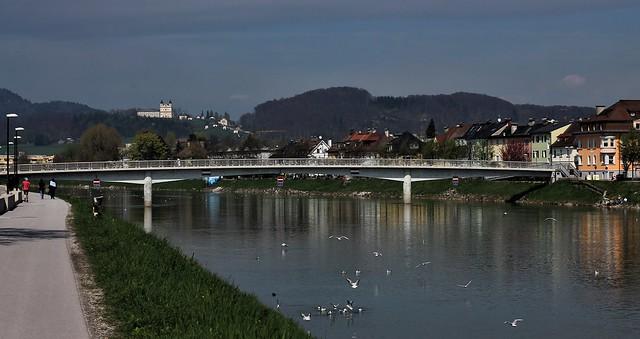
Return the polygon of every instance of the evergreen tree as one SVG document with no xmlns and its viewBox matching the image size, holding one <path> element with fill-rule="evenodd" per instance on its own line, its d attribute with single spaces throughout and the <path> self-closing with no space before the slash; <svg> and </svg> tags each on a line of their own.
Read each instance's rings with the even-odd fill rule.
<svg viewBox="0 0 640 339">
<path fill-rule="evenodd" d="M 436 135 L 436 131 L 435 124 L 432 118 L 430 121 L 426 130 L 426 137 L 427 139 L 431 139 L 435 138 Z"/>
</svg>

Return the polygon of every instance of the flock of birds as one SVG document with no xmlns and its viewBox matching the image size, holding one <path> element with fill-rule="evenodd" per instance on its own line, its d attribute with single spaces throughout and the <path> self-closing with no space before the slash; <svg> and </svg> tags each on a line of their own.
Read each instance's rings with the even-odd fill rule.
<svg viewBox="0 0 640 339">
<path fill-rule="evenodd" d="M 350 315 L 361 313 L 366 310 L 362 307 L 354 307 L 353 301 L 347 299 L 345 305 L 335 304 L 332 303 L 328 306 L 319 305 L 314 308 L 320 315 L 332 317 L 337 314 L 341 314 L 349 317 Z M 360 278 L 353 280 L 349 277 L 345 277 L 346 282 L 351 289 L 357 289 L 360 285 Z M 503 322 L 513 327 L 517 327 L 519 323 L 525 321 L 521 317 L 513 320 Z M 350 240 L 350 238 L 344 235 L 331 235 L 327 238 L 340 241 L 345 240 Z M 311 312 L 306 313 L 302 312 L 300 314 L 303 321 L 311 321 L 312 316 Z M 424 267 L 432 263 L 429 261 L 423 261 L 414 266 L 416 269 Z M 458 284 L 455 286 L 466 289 L 470 287 L 472 280 L 470 280 L 465 284 Z M 382 257 L 383 255 L 382 250 L 380 250 L 370 252 L 375 257 Z M 276 300 L 276 309 L 280 311 L 280 304 L 275 292 L 271 294 Z M 284 242 L 280 244 L 284 251 L 289 245 Z M 358 268 L 354 272 L 356 277 L 360 276 L 361 272 Z M 556 222 L 557 220 L 553 218 L 546 218 L 545 221 L 551 221 Z M 392 271 L 391 269 L 386 269 L 386 275 L 391 275 Z M 344 276 L 348 273 L 344 270 L 339 273 Z M 598 276 L 599 272 L 597 270 L 594 275 Z M 506 215 L 509 213 L 505 212 L 502 214 Z"/>
</svg>

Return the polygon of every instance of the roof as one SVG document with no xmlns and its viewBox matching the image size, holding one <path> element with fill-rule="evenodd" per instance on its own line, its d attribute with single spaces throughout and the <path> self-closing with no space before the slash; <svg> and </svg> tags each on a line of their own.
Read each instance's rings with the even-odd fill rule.
<svg viewBox="0 0 640 339">
<path fill-rule="evenodd" d="M 487 139 L 502 128 L 509 124 L 509 121 L 499 122 L 493 122 L 489 121 L 484 123 L 475 123 L 468 129 L 463 138 L 467 140 Z"/>
<path fill-rule="evenodd" d="M 460 124 L 456 126 L 451 128 L 450 128 L 444 133 L 436 136 L 436 142 L 440 143 L 451 140 L 459 139 L 464 137 L 467 132 L 472 126 L 471 124 Z"/>
<path fill-rule="evenodd" d="M 353 132 L 344 140 L 347 142 L 375 142 L 381 139 L 383 135 L 381 134 L 383 133 L 373 132 L 363 132 L 357 131 L 359 132 Z"/>
<path fill-rule="evenodd" d="M 619 101 L 605 109 L 599 114 L 595 115 L 583 120 L 583 122 L 598 121 L 628 121 L 640 118 L 640 100 L 619 100 Z"/>
<path fill-rule="evenodd" d="M 550 133 L 556 130 L 564 127 L 572 123 L 569 122 L 565 122 L 563 123 L 547 123 L 531 132 L 531 134 L 535 134 Z"/>
</svg>

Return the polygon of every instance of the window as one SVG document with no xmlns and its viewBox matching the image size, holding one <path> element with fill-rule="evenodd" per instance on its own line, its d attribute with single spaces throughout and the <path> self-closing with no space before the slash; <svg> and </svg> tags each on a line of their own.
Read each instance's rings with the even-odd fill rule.
<svg viewBox="0 0 640 339">
<path fill-rule="evenodd" d="M 547 154 L 546 150 L 543 150 L 542 153 L 542 158 L 547 158 L 547 155 L 546 152 Z"/>
<path fill-rule="evenodd" d="M 578 148 L 582 148 L 582 144 L 581 140 L 578 139 L 577 142 L 577 146 Z"/>
<path fill-rule="evenodd" d="M 533 151 L 533 158 L 538 158 L 538 151 Z"/>
<path fill-rule="evenodd" d="M 580 156 L 576 156 L 575 159 L 575 163 L 580 166 L 581 164 L 582 166 L 582 157 Z"/>
</svg>

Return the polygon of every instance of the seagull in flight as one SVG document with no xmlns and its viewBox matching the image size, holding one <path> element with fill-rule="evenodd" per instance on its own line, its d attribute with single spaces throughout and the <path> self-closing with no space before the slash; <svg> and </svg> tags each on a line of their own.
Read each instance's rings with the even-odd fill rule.
<svg viewBox="0 0 640 339">
<path fill-rule="evenodd" d="M 371 253 L 376 257 L 378 257 L 382 256 L 382 252 L 380 251 L 375 251 Z"/>
<path fill-rule="evenodd" d="M 510 322 L 511 321 L 507 321 L 503 322 L 506 324 L 510 324 L 513 327 L 517 327 L 518 322 L 521 322 L 525 320 L 521 319 L 514 319 L 514 320 Z"/>
<path fill-rule="evenodd" d="M 301 315 L 304 321 L 310 321 L 311 319 L 311 314 L 309 313 L 307 314 L 301 313 Z"/>
<path fill-rule="evenodd" d="M 431 263 L 430 261 L 426 261 L 424 262 L 420 263 L 414 267 L 417 268 L 428 265 L 428 264 L 432 264 Z"/>
<path fill-rule="evenodd" d="M 351 288 L 356 289 L 359 285 L 359 283 L 360 279 L 357 279 L 354 283 L 351 279 L 347 278 L 346 279 L 349 284 L 350 284 Z"/>
<path fill-rule="evenodd" d="M 463 285 L 458 284 L 457 286 L 464 288 L 466 288 L 471 284 L 472 280 L 470 280 L 467 284 Z"/>
<path fill-rule="evenodd" d="M 550 221 L 557 222 L 557 219 L 550 217 L 543 220 L 546 221 Z"/>
</svg>

